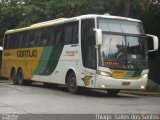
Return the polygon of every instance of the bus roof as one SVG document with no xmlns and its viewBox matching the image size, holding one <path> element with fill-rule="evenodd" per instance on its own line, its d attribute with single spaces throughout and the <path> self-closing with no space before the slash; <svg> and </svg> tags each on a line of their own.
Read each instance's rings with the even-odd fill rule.
<svg viewBox="0 0 160 120">
<path fill-rule="evenodd" d="M 117 16 L 113 16 L 108 14 L 104 15 L 90 14 L 86 14 L 88 15 L 83 15 L 75 17 L 69 18 L 61 18 L 48 21 L 38 23 L 30 25 L 30 26 L 22 28 L 9 30 L 5 32 L 5 34 L 16 33 L 16 32 L 20 32 L 28 30 L 37 29 L 35 28 L 40 28 L 53 25 L 53 24 L 64 23 L 70 21 L 83 19 L 92 18 L 97 18 L 95 17 L 105 18 L 114 19 L 123 20 L 137 22 L 142 22 L 139 20 L 130 18 Z"/>
<path fill-rule="evenodd" d="M 93 14 L 90 14 L 86 15 L 78 16 L 82 18 L 82 19 L 85 18 L 98 17 L 104 18 L 115 19 L 124 20 L 136 22 L 142 22 L 140 20 L 131 18 L 124 17 L 118 16 L 114 16 L 109 14 L 99 15 Z"/>
</svg>

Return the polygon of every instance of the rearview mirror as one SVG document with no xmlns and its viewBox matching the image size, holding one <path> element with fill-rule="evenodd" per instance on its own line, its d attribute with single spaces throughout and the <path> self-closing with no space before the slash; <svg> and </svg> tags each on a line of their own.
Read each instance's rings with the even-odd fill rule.
<svg viewBox="0 0 160 120">
<path fill-rule="evenodd" d="M 153 35 L 147 34 L 146 33 L 147 39 L 148 52 L 158 51 L 156 50 L 158 50 L 158 46 L 159 42 L 158 41 L 158 37 Z"/>
<path fill-rule="evenodd" d="M 94 29 L 95 33 L 96 41 L 96 45 L 101 45 L 102 43 L 102 30 L 100 29 Z"/>
</svg>

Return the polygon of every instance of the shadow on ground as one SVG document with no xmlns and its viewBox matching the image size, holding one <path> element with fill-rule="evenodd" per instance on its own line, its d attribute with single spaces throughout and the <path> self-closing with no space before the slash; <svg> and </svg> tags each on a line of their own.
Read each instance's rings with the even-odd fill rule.
<svg viewBox="0 0 160 120">
<path fill-rule="evenodd" d="M 88 89 L 84 88 L 80 88 L 80 89 L 77 94 L 73 94 L 76 95 L 80 96 L 93 97 L 108 98 L 129 98 L 133 99 L 134 98 L 138 98 L 138 96 L 125 94 L 119 93 L 119 94 L 115 96 L 111 96 L 107 94 L 107 91 L 102 90 Z M 73 93 L 69 93 L 66 86 L 60 85 L 56 86 L 53 84 L 49 84 L 51 85 L 44 86 L 42 82 L 42 84 L 38 84 L 34 83 L 30 86 L 35 87 L 41 87 L 47 89 L 51 89 L 51 90 L 64 92 L 68 94 L 72 94 Z"/>
</svg>

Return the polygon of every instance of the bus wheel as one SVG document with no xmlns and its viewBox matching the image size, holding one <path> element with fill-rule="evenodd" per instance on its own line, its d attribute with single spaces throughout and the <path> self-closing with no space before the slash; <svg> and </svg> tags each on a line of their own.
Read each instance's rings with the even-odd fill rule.
<svg viewBox="0 0 160 120">
<path fill-rule="evenodd" d="M 109 89 L 111 90 L 107 90 L 108 95 L 113 96 L 117 95 L 120 91 L 121 90 L 113 89 Z"/>
<path fill-rule="evenodd" d="M 68 91 L 75 94 L 76 93 L 78 92 L 78 87 L 76 81 L 76 77 L 74 73 L 72 71 L 67 77 L 67 83 Z"/>
<path fill-rule="evenodd" d="M 22 82 L 25 82 L 23 84 L 27 85 L 31 85 L 32 83 L 32 81 L 30 80 L 26 80 Z"/>
<path fill-rule="evenodd" d="M 22 69 L 19 69 L 17 75 L 17 80 L 19 85 L 23 85 L 24 83 L 23 77 L 23 73 Z"/>
<path fill-rule="evenodd" d="M 13 69 L 11 70 L 10 81 L 11 79 L 14 85 L 18 84 L 17 77 L 16 78 L 16 73 L 15 69 Z"/>
</svg>

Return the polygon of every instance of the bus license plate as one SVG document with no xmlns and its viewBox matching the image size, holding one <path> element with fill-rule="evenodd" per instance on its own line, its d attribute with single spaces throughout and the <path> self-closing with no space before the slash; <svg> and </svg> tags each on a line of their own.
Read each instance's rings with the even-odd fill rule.
<svg viewBox="0 0 160 120">
<path fill-rule="evenodd" d="M 122 86 L 130 86 L 130 82 L 122 82 Z"/>
</svg>

